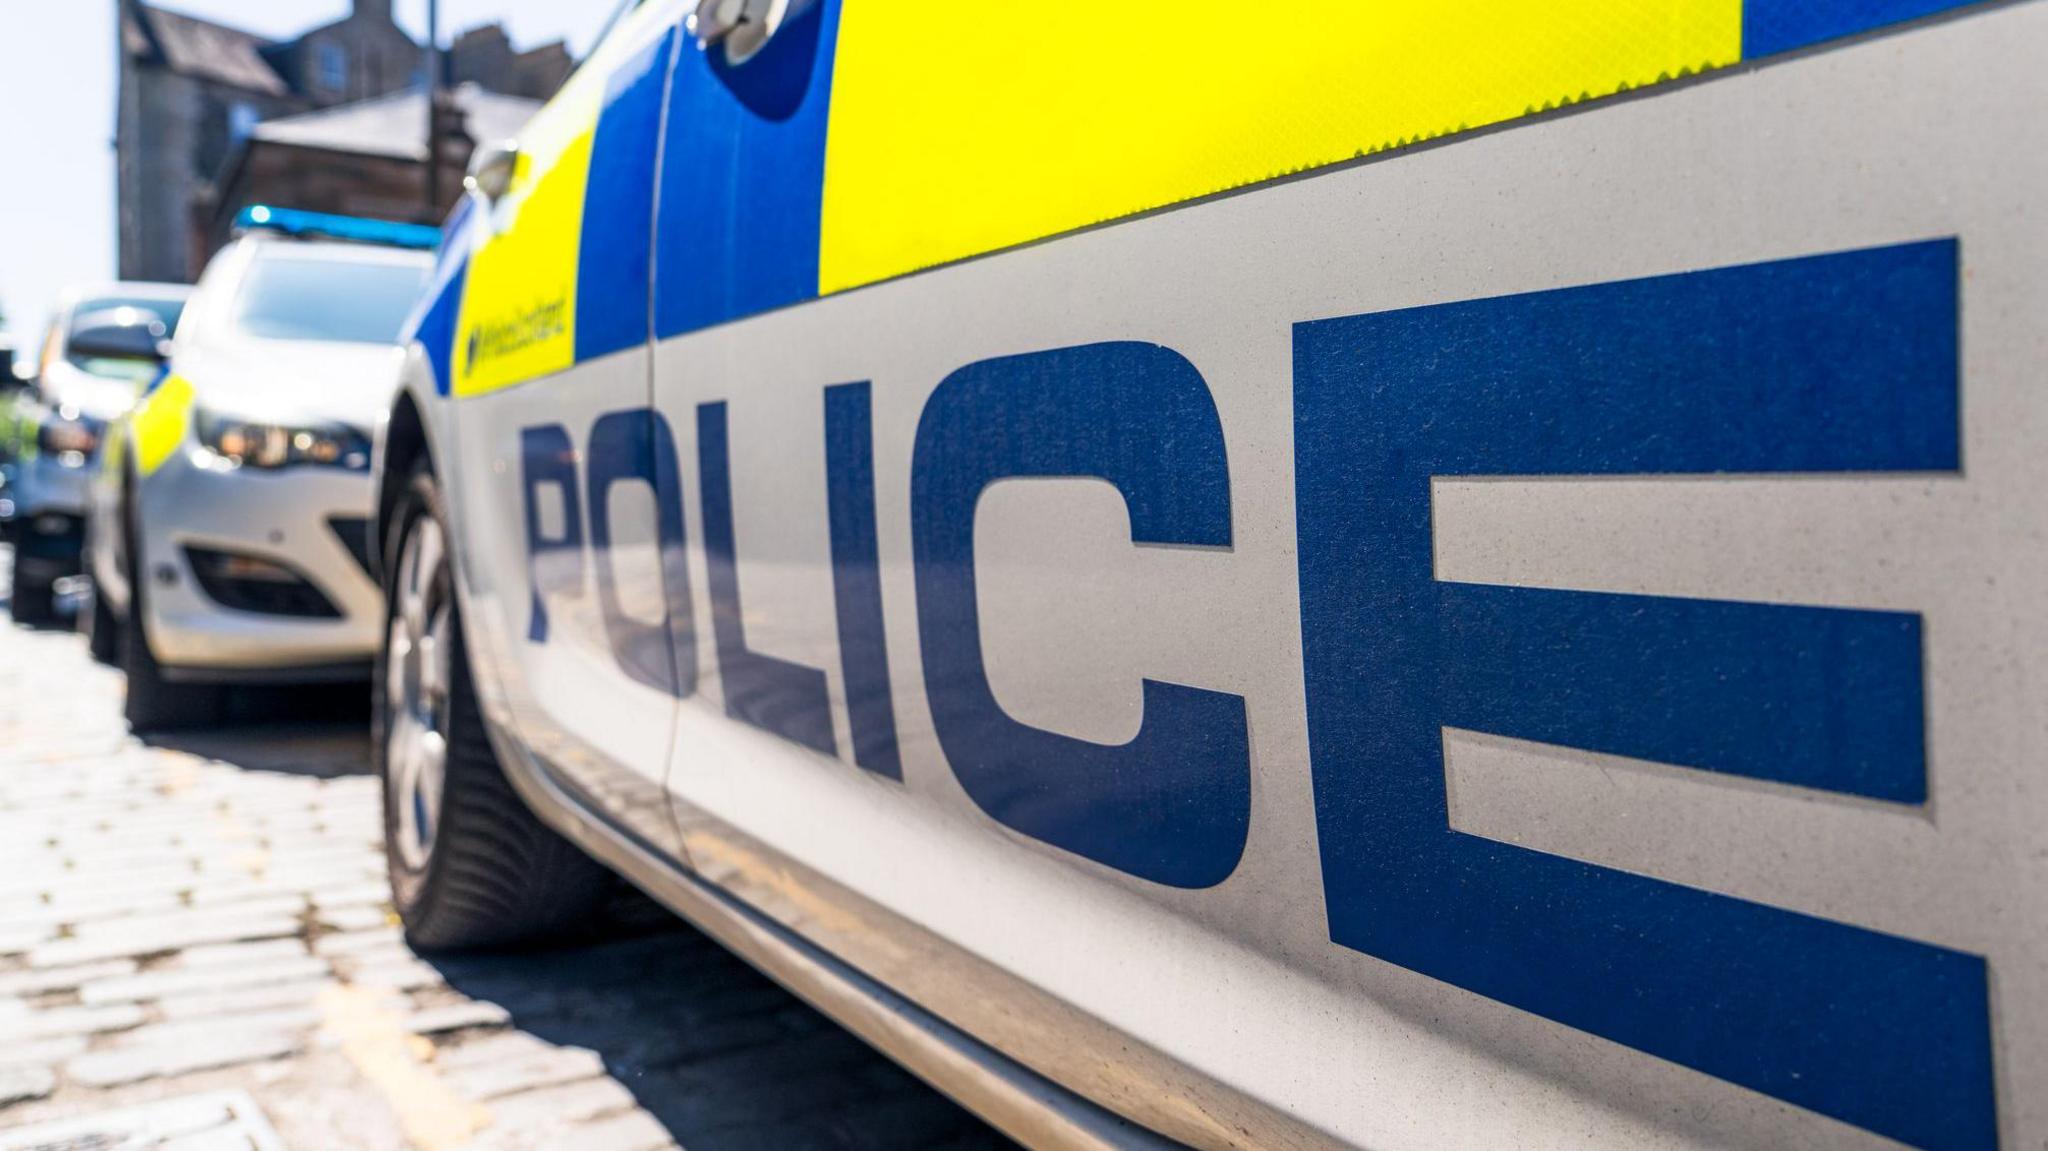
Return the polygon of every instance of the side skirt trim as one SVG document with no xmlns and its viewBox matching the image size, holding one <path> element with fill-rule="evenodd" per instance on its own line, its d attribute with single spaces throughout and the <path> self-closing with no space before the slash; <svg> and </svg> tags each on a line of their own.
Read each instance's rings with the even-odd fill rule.
<svg viewBox="0 0 2048 1151">
<path fill-rule="evenodd" d="M 640 838 L 602 815 L 581 791 L 487 722 L 492 746 L 519 794 L 546 823 L 795 995 L 1013 1139 L 1034 1148 L 1157 1151 L 1182 1146 L 1134 1124 L 1030 1070 L 812 944 L 733 895 L 673 863 Z"/>
</svg>

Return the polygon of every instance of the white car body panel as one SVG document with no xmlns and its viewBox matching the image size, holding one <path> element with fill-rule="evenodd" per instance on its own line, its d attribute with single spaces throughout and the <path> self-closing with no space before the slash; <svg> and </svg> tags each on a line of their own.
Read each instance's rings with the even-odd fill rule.
<svg viewBox="0 0 2048 1151">
<path fill-rule="evenodd" d="M 248 474 L 224 471 L 196 453 L 180 453 L 138 486 L 136 515 L 146 576 L 152 580 L 144 618 L 153 652 L 162 663 L 180 669 L 259 672 L 358 665 L 364 673 L 382 635 L 382 594 L 330 524 L 333 519 L 363 519 L 370 499 L 369 483 L 360 473 Z M 192 546 L 289 562 L 341 611 L 340 619 L 304 619 L 231 610 L 202 592 L 185 550 Z"/>
<path fill-rule="evenodd" d="M 1915 613 L 1924 620 L 1927 802 L 1899 803 L 1444 726 L 1448 826 L 1468 835 L 1982 958 L 1989 968 L 1997 1146 L 2035 1147 L 2048 1131 L 2048 775 L 2037 766 L 2048 723 L 2036 686 L 2048 672 L 2048 452 L 2040 365 L 2048 362 L 2048 156 L 2037 143 L 2048 100 L 2048 4 L 2022 2 L 1182 207 L 663 340 L 638 350 L 476 398 L 440 395 L 426 356 L 408 356 L 404 387 L 450 498 L 472 662 L 501 753 L 529 801 L 579 842 L 1030 1143 L 1139 1146 L 1154 1130 L 1199 1146 L 1516 1147 L 1887 1147 L 1886 1136 L 1333 942 L 1323 870 L 1335 829 L 1318 823 L 1305 665 L 1296 324 L 1953 238 L 1960 254 L 1960 467 L 1893 474 L 1438 476 L 1431 486 L 1434 578 L 1446 583 Z M 1011 719 L 1098 745 L 1122 745 L 1141 731 L 1147 679 L 1242 695 L 1251 739 L 1250 834 L 1226 880 L 1200 889 L 1150 882 L 1018 833 L 983 811 L 940 744 L 923 662 L 912 494 L 917 432 L 940 382 L 970 363 L 1112 340 L 1170 347 L 1206 380 L 1228 448 L 1229 547 L 1131 546 L 1131 516 L 1115 488 L 1096 478 L 1003 479 L 986 490 L 973 516 L 982 644 L 992 691 Z M 588 552 L 562 558 L 544 642 L 534 638 L 521 431 L 560 424 L 584 467 L 598 417 L 648 404 L 667 422 L 679 459 L 697 690 L 679 701 L 622 672 Z M 835 611 L 822 389 L 871 382 L 876 535 L 901 783 L 858 769 Z M 729 718 L 720 674 L 704 517 L 699 405 L 725 403 L 738 572 L 751 651 L 824 673 L 835 758 Z M 614 583 L 624 615 L 651 628 L 665 617 L 651 491 L 624 481 L 611 489 Z M 874 1021 L 891 994 L 917 1005 L 898 1032 Z M 978 1077 L 942 1051 L 998 1053 Z M 812 947 L 851 970 L 816 980 Z M 543 536 L 564 531 L 561 508 L 542 505 Z"/>
<path fill-rule="evenodd" d="M 516 575 L 527 569 L 520 429 L 560 421 L 584 436 L 571 441 L 581 460 L 587 451 L 587 432 L 600 413 L 646 406 L 648 355 L 629 352 L 568 373 L 565 393 L 519 387 L 467 402 L 451 432 L 452 485 L 464 507 L 484 510 L 454 518 L 457 551 L 470 574 L 470 643 L 491 646 L 491 672 L 479 678 L 488 693 L 501 698 L 502 720 L 526 743 L 593 793 L 635 797 L 620 807 L 637 833 L 672 849 L 676 843 L 661 798 L 677 704 L 672 695 L 619 674 L 594 582 L 579 554 L 564 556 L 566 587 L 548 602 L 546 644 L 531 642 L 533 595 Z M 653 539 L 654 500 L 647 486 L 621 482 L 610 491 L 614 567 L 621 610 L 658 631 L 666 625 L 660 565 Z M 562 532 L 563 500 L 541 504 L 541 529 L 552 537 Z M 575 513 L 588 523 L 587 491 Z"/>
</svg>

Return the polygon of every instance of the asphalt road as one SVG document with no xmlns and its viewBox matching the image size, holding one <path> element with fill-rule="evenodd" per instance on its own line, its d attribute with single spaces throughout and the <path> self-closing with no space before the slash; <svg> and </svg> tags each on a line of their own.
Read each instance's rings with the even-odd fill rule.
<svg viewBox="0 0 2048 1151">
<path fill-rule="evenodd" d="M 636 898 L 623 896 L 611 923 L 561 949 L 512 955 L 423 960 L 405 947 L 388 905 L 361 695 L 330 690 L 283 699 L 285 721 L 141 743 L 123 729 L 120 676 L 91 662 L 77 637 L 0 622 L 0 1151 L 93 1146 L 369 1151 L 546 1148 L 604 1151 L 1008 1147 L 1003 1138 L 680 922 Z"/>
</svg>

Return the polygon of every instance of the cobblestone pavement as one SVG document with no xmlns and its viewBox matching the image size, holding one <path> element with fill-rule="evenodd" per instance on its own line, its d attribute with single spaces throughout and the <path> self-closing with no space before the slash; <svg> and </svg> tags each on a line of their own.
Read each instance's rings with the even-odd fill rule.
<svg viewBox="0 0 2048 1151">
<path fill-rule="evenodd" d="M 392 921 L 378 840 L 378 788 L 365 771 L 361 720 L 228 730 L 144 745 L 120 724 L 121 677 L 91 663 L 76 637 L 0 624 L 0 1148 L 109 1145 L 76 1141 L 75 1121 L 165 1099 L 219 1108 L 220 1093 L 246 1093 L 294 1151 L 564 1148 L 603 1151 L 1005 1146 L 993 1132 L 688 928 L 644 904 L 625 903 L 641 927 L 558 952 L 427 961 L 409 952 Z M 195 1146 L 268 1146 L 211 1137 Z"/>
</svg>

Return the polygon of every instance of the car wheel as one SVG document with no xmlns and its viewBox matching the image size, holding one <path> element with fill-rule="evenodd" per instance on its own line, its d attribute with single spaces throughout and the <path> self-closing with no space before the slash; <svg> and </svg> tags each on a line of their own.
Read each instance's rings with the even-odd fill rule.
<svg viewBox="0 0 2048 1151">
<path fill-rule="evenodd" d="M 118 628 L 120 665 L 127 682 L 124 715 L 132 731 L 139 734 L 218 725 L 226 711 L 226 691 L 221 685 L 177 683 L 167 680 L 150 646 L 143 622 L 145 586 L 139 575 L 142 569 L 131 537 L 128 610 L 122 626 Z"/>
<path fill-rule="evenodd" d="M 383 783 L 386 846 L 395 904 L 412 945 L 425 951 L 503 946 L 542 939 L 597 915 L 615 883 L 607 871 L 540 821 L 518 796 L 493 755 L 473 688 L 447 549 L 448 534 L 439 492 L 429 472 L 415 472 L 392 520 L 395 530 L 385 554 L 386 637 L 378 658 L 374 691 L 374 751 Z"/>
<path fill-rule="evenodd" d="M 56 617 L 54 583 L 45 576 L 29 572 L 22 563 L 17 551 L 12 561 L 12 589 L 10 603 L 11 615 L 16 622 L 36 626 L 46 625 Z"/>
<path fill-rule="evenodd" d="M 80 629 L 84 632 L 91 659 L 103 665 L 118 666 L 121 654 L 118 623 L 111 608 L 97 588 L 90 595 L 90 608 L 80 613 Z"/>
</svg>

